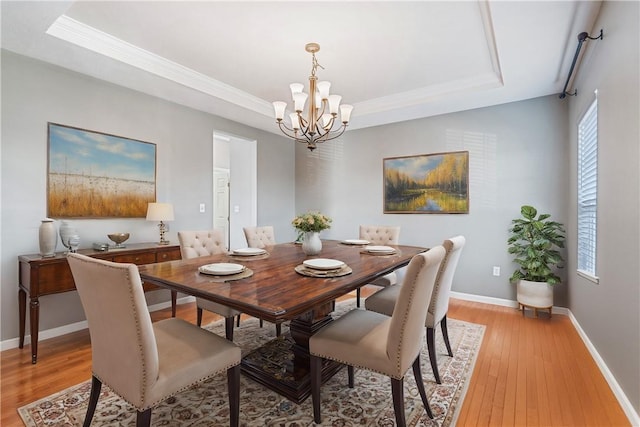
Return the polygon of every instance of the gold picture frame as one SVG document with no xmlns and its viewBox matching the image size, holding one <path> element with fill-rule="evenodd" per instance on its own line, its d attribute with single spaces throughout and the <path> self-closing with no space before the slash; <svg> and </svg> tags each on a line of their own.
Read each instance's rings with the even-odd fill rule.
<svg viewBox="0 0 640 427">
<path fill-rule="evenodd" d="M 444 214 L 467 214 L 469 210 L 469 151 L 459 151 L 388 158 L 383 159 L 383 213 Z"/>
</svg>

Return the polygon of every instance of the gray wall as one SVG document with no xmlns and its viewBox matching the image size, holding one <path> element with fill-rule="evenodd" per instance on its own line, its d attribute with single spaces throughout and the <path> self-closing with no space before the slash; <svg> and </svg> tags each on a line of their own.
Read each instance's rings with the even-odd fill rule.
<svg viewBox="0 0 640 427">
<path fill-rule="evenodd" d="M 199 203 L 203 202 L 212 207 L 212 143 L 214 130 L 257 140 L 258 164 L 258 223 L 269 223 L 284 234 L 290 229 L 289 221 L 294 214 L 294 150 L 289 140 L 211 115 L 197 111 L 14 54 L 2 50 L 2 137 L 1 284 L 1 340 L 7 340 L 18 336 L 17 277 L 17 255 L 38 252 L 38 225 L 46 215 L 47 121 L 138 139 L 157 144 L 157 200 L 174 203 L 176 220 L 170 223 L 169 240 L 177 243 L 176 230 L 208 228 L 212 226 L 212 212 L 199 213 Z M 141 219 L 69 220 L 78 229 L 82 242 L 80 247 L 89 247 L 93 241 L 107 241 L 106 233 L 124 231 L 131 233 L 130 243 L 158 241 L 158 225 Z M 41 297 L 40 331 L 85 320 L 76 292 Z M 159 291 L 146 294 L 150 304 L 169 299 L 167 291 Z"/>
<path fill-rule="evenodd" d="M 577 123 L 593 100 L 594 90 L 598 90 L 598 187 L 597 274 L 600 280 L 598 285 L 574 273 L 577 267 L 575 251 L 570 252 L 569 265 L 569 307 L 585 332 L 623 389 L 636 411 L 640 412 L 640 179 L 639 171 L 640 101 L 639 79 L 640 47 L 639 39 L 640 7 L 639 2 L 604 2 L 597 22 L 592 33 L 598 33 L 601 27 L 604 32 L 603 40 L 589 41 L 589 50 L 580 69 L 576 84 L 579 96 L 568 99 L 571 149 L 571 202 L 576 199 L 576 183 Z M 573 202 L 569 214 L 570 245 L 575 248 L 576 234 L 576 208 Z"/>
<path fill-rule="evenodd" d="M 520 204 L 532 204 L 567 226 L 566 268 L 560 270 L 565 282 L 555 288 L 555 304 L 569 308 L 622 389 L 636 413 L 640 412 L 640 137 L 639 42 L 640 3 L 636 2 L 604 2 L 593 34 L 604 28 L 604 41 L 589 41 L 576 82 L 580 95 L 559 100 L 555 95 L 526 101 L 350 132 L 310 154 L 302 145 L 296 149 L 296 211 L 318 209 L 337 219 L 330 230 L 323 232 L 324 237 L 355 238 L 362 223 L 401 225 L 400 243 L 431 246 L 454 234 L 464 234 L 468 240 L 453 283 L 453 291 L 515 300 L 515 291 L 507 279 L 514 266 L 506 251 L 507 230 L 511 219 L 518 216 Z M 386 215 L 382 213 L 382 158 L 458 150 L 468 150 L 470 154 L 470 213 L 466 215 Z M 601 282 L 597 285 L 576 275 L 576 130 L 578 121 L 592 100 L 596 88 L 599 94 L 599 189 L 597 273 Z M 502 266 L 502 277 L 492 277 L 493 265 Z"/>
<path fill-rule="evenodd" d="M 566 127 L 567 113 L 566 103 L 553 96 L 446 115 L 350 132 L 312 153 L 300 146 L 296 151 L 296 208 L 300 212 L 310 209 L 318 209 L 335 218 L 330 230 L 323 232 L 323 236 L 338 238 L 356 238 L 359 224 L 396 224 L 401 226 L 400 243 L 433 246 L 456 234 L 465 234 L 467 241 L 464 253 L 460 261 L 453 286 L 454 291 L 478 295 L 515 300 L 515 288 L 507 281 L 514 267 L 507 252 L 506 243 L 511 219 L 520 216 L 520 205 L 531 204 L 566 224 L 568 208 L 568 147 Z M 383 214 L 382 190 L 383 186 L 382 167 L 384 158 L 462 150 L 469 151 L 470 175 L 469 214 Z M 567 285 L 556 286 L 556 305 L 565 306 Z M 501 277 L 492 276 L 492 266 L 501 266 Z"/>
</svg>

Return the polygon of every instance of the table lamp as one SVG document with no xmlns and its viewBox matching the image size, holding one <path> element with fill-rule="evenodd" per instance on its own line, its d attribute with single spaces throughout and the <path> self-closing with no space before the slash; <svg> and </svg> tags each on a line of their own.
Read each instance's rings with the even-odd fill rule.
<svg viewBox="0 0 640 427">
<path fill-rule="evenodd" d="M 167 230 L 167 228 L 163 221 L 170 221 L 174 220 L 174 212 L 172 204 L 166 203 L 148 203 L 148 208 L 147 213 L 146 220 L 151 221 L 159 221 L 160 240 L 159 243 L 161 245 L 165 245 L 169 244 L 169 240 L 165 240 L 164 235 Z"/>
</svg>

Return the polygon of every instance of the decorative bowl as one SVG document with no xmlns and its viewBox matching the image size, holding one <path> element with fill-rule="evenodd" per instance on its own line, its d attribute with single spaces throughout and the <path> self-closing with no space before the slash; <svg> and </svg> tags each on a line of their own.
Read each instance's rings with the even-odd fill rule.
<svg viewBox="0 0 640 427">
<path fill-rule="evenodd" d="M 117 248 L 125 247 L 122 243 L 126 241 L 129 238 L 130 234 L 128 233 L 111 233 L 113 234 L 108 234 L 108 238 L 117 244 L 114 246 Z"/>
</svg>

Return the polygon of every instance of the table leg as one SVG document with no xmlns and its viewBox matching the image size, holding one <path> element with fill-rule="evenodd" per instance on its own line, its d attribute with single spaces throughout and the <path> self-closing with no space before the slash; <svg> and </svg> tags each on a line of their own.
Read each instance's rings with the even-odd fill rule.
<svg viewBox="0 0 640 427">
<path fill-rule="evenodd" d="M 26 316 L 26 293 L 21 287 L 19 290 L 19 348 L 23 349 L 24 345 L 25 332 Z"/>
<path fill-rule="evenodd" d="M 176 314 L 177 296 L 177 291 L 171 291 L 171 295 L 172 313 L 172 317 L 176 318 Z"/>
<path fill-rule="evenodd" d="M 309 344 L 309 338 L 321 328 L 333 320 L 330 314 L 333 308 L 332 302 L 317 307 L 290 322 L 290 333 L 275 339 L 248 354 L 243 358 L 241 367 L 244 374 L 296 403 L 301 403 L 309 397 L 311 392 L 310 375 Z M 342 367 L 339 363 L 324 359 L 322 366 L 322 382 L 326 381 Z"/>
<path fill-rule="evenodd" d="M 31 334 L 30 341 L 32 357 L 32 364 L 36 364 L 37 360 L 38 337 L 39 319 L 39 302 L 38 298 L 30 298 L 30 332 Z"/>
</svg>

